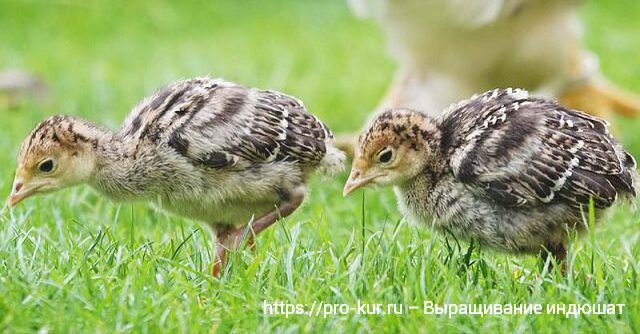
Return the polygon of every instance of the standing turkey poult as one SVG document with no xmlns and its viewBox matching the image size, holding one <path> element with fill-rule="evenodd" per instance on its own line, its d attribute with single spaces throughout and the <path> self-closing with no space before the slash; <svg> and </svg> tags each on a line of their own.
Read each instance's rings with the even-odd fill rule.
<svg viewBox="0 0 640 334">
<path fill-rule="evenodd" d="M 342 170 L 344 154 L 333 146 L 331 132 L 322 122 L 307 112 L 302 103 L 295 98 L 273 91 L 248 88 L 218 79 L 200 78 L 174 83 L 157 91 L 134 108 L 120 130 L 112 132 L 82 119 L 68 116 L 53 116 L 40 123 L 23 142 L 18 159 L 18 165 L 12 192 L 8 200 L 11 206 L 36 193 L 44 193 L 85 182 L 113 199 L 153 201 L 170 212 L 205 222 L 216 231 L 217 247 L 214 276 L 218 276 L 226 260 L 226 250 L 238 247 L 247 231 L 251 243 L 252 233 L 257 234 L 271 225 L 279 218 L 291 214 L 302 202 L 306 192 L 305 184 L 311 172 L 318 168 L 330 173 Z M 251 232 L 245 228 L 251 220 Z"/>
<path fill-rule="evenodd" d="M 494 90 L 452 106 L 438 118 L 432 118 L 425 113 L 404 109 L 393 109 L 377 115 L 360 137 L 350 177 L 344 188 L 345 195 L 367 184 L 393 185 L 402 210 L 416 220 L 432 224 L 437 230 L 450 232 L 459 237 L 476 240 L 490 247 L 518 253 L 541 253 L 544 259 L 549 253 L 564 264 L 566 254 L 567 228 L 583 230 L 583 214 L 588 210 L 591 197 L 597 214 L 614 203 L 620 194 L 632 198 L 636 195 L 638 176 L 634 159 L 609 134 L 606 122 L 583 113 L 563 107 L 555 102 L 538 98 L 530 98 L 525 90 Z"/>
</svg>

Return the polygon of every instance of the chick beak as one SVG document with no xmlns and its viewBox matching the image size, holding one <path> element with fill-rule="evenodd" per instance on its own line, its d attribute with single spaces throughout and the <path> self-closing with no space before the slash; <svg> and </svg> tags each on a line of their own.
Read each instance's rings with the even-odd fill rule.
<svg viewBox="0 0 640 334">
<path fill-rule="evenodd" d="M 23 200 L 32 195 L 37 191 L 38 187 L 31 187 L 27 184 L 25 184 L 25 180 L 19 177 L 16 177 L 13 184 L 12 191 L 8 199 L 7 198 L 7 203 L 9 207 L 13 207 Z"/>
<path fill-rule="evenodd" d="M 372 181 L 376 176 L 365 176 L 358 170 L 354 168 L 351 171 L 348 181 L 345 184 L 343 191 L 343 195 L 345 197 L 355 190 L 366 185 Z"/>
</svg>

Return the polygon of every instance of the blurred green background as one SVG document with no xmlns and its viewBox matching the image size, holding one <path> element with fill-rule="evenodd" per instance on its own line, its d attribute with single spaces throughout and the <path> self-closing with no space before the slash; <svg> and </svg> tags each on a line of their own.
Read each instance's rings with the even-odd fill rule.
<svg viewBox="0 0 640 334">
<path fill-rule="evenodd" d="M 0 217 L 0 332 L 78 332 L 239 331 L 243 327 L 282 331 L 360 331 L 397 330 L 423 332 L 436 329 L 520 331 L 532 327 L 541 333 L 563 329 L 638 332 L 640 324 L 638 274 L 638 218 L 625 208 L 614 211 L 611 221 L 578 245 L 577 263 L 585 270 L 575 278 L 541 278 L 534 258 L 474 251 L 470 261 L 461 250 L 448 249 L 443 241 L 424 229 L 402 224 L 391 191 L 369 191 L 364 204 L 357 196 L 343 200 L 339 194 L 344 175 L 334 180 L 314 180 L 310 201 L 283 225 L 260 237 L 258 255 L 243 254 L 221 282 L 207 277 L 211 253 L 208 236 L 196 223 L 162 215 L 143 205 L 112 204 L 84 188 L 64 191 L 55 196 L 32 199 L 13 212 L 3 211 Z M 79 115 L 116 129 L 134 104 L 162 85 L 178 79 L 209 75 L 251 86 L 278 89 L 298 97 L 336 132 L 357 130 L 381 98 L 394 73 L 395 65 L 387 54 L 382 33 L 373 22 L 356 20 L 343 0 L 195 1 L 0 1 L 0 69 L 20 69 L 37 74 L 50 90 L 47 103 L 28 102 L 16 107 L 0 106 L 0 193 L 9 194 L 19 144 L 37 122 L 54 113 Z M 265 317 L 259 308 L 264 299 L 308 302 L 318 300 L 353 303 L 360 298 L 375 302 L 414 302 L 425 300 L 468 302 L 600 302 L 627 303 L 626 313 L 622 316 L 569 319 L 563 317 L 465 318 L 435 320 L 426 316 L 386 317 L 346 316 L 326 319 Z M 640 92 L 640 2 L 633 0 L 586 1 L 581 13 L 585 23 L 586 46 L 600 57 L 601 70 L 614 82 L 630 90 Z M 640 121 L 617 119 L 618 136 L 636 156 L 640 156 Z"/>
</svg>

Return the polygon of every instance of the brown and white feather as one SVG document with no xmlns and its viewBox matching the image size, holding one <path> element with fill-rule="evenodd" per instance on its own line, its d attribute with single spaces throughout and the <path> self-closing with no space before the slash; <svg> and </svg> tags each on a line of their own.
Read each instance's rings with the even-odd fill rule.
<svg viewBox="0 0 640 334">
<path fill-rule="evenodd" d="M 448 231 L 463 239 L 475 239 L 488 246 L 514 252 L 538 252 L 545 247 L 560 247 L 567 239 L 567 228 L 583 229 L 582 220 L 592 201 L 598 217 L 621 197 L 635 198 L 639 187 L 635 160 L 610 134 L 606 122 L 578 111 L 566 108 L 551 100 L 530 97 L 526 91 L 518 89 L 495 89 L 451 106 L 436 119 L 422 112 L 405 109 L 392 109 L 377 115 L 364 131 L 358 144 L 352 175 L 370 180 L 368 175 L 374 175 L 374 183 L 394 186 L 401 210 L 417 221 L 431 224 L 438 230 Z M 375 158 L 391 146 L 398 156 L 388 165 L 381 165 Z"/>
</svg>

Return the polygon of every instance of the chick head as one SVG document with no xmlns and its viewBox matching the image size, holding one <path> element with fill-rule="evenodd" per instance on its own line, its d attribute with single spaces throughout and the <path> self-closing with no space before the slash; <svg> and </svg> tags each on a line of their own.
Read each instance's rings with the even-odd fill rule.
<svg viewBox="0 0 640 334">
<path fill-rule="evenodd" d="M 401 184 L 413 178 L 422 170 L 428 159 L 436 153 L 430 143 L 435 143 L 439 138 L 439 131 L 434 121 L 421 112 L 405 109 L 392 109 L 382 113 L 372 120 L 359 138 L 349 179 L 345 185 L 343 192 L 344 196 L 363 186 L 370 185 L 388 186 Z"/>
<path fill-rule="evenodd" d="M 86 181 L 91 176 L 96 164 L 95 151 L 97 147 L 97 139 L 92 139 L 87 134 L 91 133 L 91 127 L 68 116 L 53 116 L 43 121 L 37 125 L 23 142 L 17 159 L 18 164 L 11 193 L 7 201 L 10 206 L 14 206 L 23 200 L 36 194 L 47 193 Z"/>
</svg>

